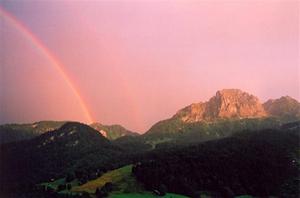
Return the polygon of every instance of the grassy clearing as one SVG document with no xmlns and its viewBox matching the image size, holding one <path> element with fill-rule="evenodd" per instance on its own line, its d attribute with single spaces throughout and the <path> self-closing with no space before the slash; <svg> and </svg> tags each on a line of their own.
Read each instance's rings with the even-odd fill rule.
<svg viewBox="0 0 300 198">
<path fill-rule="evenodd" d="M 70 190 L 73 192 L 82 192 L 95 193 L 96 189 L 99 188 L 103 187 L 107 182 L 109 182 L 113 183 L 114 188 L 114 192 L 122 193 L 123 192 L 137 192 L 141 190 L 140 186 L 132 175 L 132 165 L 128 165 L 121 168 L 110 171 L 104 174 L 100 177 L 94 180 L 87 182 L 87 183 L 80 186 L 75 187 Z"/>
</svg>

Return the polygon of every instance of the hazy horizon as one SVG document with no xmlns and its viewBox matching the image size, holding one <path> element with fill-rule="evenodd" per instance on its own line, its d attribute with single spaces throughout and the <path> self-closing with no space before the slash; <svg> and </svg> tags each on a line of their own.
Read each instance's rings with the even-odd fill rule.
<svg viewBox="0 0 300 198">
<path fill-rule="evenodd" d="M 228 88 L 237 88 L 257 96 L 262 102 L 288 95 L 300 101 L 299 81 L 299 1 L 231 2 L 161 1 L 153 2 L 115 1 L 99 2 L 45 1 L 1 1 L 0 6 L 1 26 L 0 69 L 0 102 L 1 108 L 0 123 L 25 123 L 43 120 L 72 120 L 86 123 L 92 121 L 107 124 L 120 124 L 133 131 L 144 132 L 157 121 L 171 117 L 178 110 L 194 102 L 207 101 L 218 90 Z"/>
</svg>

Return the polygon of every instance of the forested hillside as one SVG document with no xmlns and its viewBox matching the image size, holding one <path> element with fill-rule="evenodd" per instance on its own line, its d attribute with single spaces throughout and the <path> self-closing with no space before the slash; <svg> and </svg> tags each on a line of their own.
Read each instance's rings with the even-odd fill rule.
<svg viewBox="0 0 300 198">
<path fill-rule="evenodd" d="M 137 179 L 145 185 L 150 190 L 166 188 L 168 192 L 173 192 L 194 197 L 198 197 L 201 192 L 207 192 L 213 197 L 232 197 L 238 195 L 248 194 L 260 197 L 267 196 L 290 197 L 297 197 L 299 194 L 298 188 L 299 182 L 298 178 L 299 170 L 299 125 L 287 129 L 277 130 L 245 131 L 235 134 L 231 137 L 180 148 L 157 149 L 146 159 L 136 164 L 133 171 Z"/>
</svg>

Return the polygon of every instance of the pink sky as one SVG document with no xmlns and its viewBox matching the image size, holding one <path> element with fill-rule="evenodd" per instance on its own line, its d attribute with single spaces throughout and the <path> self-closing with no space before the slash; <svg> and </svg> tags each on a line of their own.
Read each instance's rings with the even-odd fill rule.
<svg viewBox="0 0 300 198">
<path fill-rule="evenodd" d="M 94 120 L 106 124 L 119 123 L 132 130 L 143 132 L 156 122 L 171 116 L 179 109 L 191 103 L 208 100 L 217 90 L 225 88 L 238 88 L 258 96 L 263 102 L 269 98 L 277 98 L 286 94 L 300 100 L 299 85 L 299 1 L 148 1 L 42 1 L 4 1 L 0 4 L 27 27 L 36 37 L 40 39 L 51 52 L 64 65 L 64 69 L 84 101 Z M 74 120 L 86 122 L 86 118 L 78 101 L 62 77 L 35 45 L 25 38 L 23 34 L 1 17 L 0 78 L 0 123 L 27 122 L 42 120 Z"/>
</svg>

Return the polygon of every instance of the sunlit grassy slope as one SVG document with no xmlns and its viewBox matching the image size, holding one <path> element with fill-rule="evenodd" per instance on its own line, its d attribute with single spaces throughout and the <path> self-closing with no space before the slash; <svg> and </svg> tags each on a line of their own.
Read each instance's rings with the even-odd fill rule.
<svg viewBox="0 0 300 198">
<path fill-rule="evenodd" d="M 84 191 L 90 193 L 95 193 L 96 189 L 99 188 L 103 187 L 107 182 L 112 182 L 116 190 L 113 191 L 116 192 L 138 192 L 142 190 L 142 189 L 138 183 L 136 182 L 135 178 L 131 176 L 132 165 L 128 165 L 123 167 L 106 173 L 100 177 L 94 180 L 90 181 L 83 185 L 72 188 L 73 193 L 74 192 L 82 192 Z"/>
<path fill-rule="evenodd" d="M 80 186 L 73 187 L 71 191 L 74 192 L 82 192 L 95 193 L 96 189 L 99 188 L 103 187 L 107 182 L 111 182 L 114 186 L 114 190 L 110 193 L 109 197 L 112 198 L 156 198 L 157 196 L 150 192 L 146 192 L 140 185 L 132 175 L 132 165 L 128 165 L 123 167 L 106 173 L 100 177 L 87 183 Z M 167 196 L 162 196 L 165 198 L 187 198 L 184 196 L 169 193 L 165 195 Z"/>
</svg>

